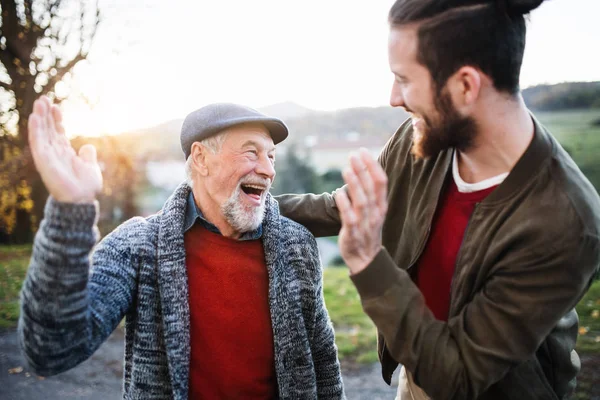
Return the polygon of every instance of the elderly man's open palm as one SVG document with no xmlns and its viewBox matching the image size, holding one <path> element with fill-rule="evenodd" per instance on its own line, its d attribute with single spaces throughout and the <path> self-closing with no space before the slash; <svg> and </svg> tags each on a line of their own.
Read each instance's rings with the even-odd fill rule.
<svg viewBox="0 0 600 400">
<path fill-rule="evenodd" d="M 62 116 L 58 107 L 52 104 L 48 98 L 42 97 L 34 102 L 34 109 L 28 120 L 29 140 L 31 151 L 35 165 L 49 193 L 58 201 L 73 203 L 88 203 L 94 201 L 97 193 L 102 190 L 102 177 L 96 156 L 96 149 L 91 145 L 83 145 L 77 155 L 66 136 L 62 121 Z"/>
</svg>

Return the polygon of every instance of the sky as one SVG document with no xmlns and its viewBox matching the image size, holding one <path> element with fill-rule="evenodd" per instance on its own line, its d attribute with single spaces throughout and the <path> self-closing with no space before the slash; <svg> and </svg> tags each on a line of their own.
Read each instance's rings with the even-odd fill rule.
<svg viewBox="0 0 600 400">
<path fill-rule="evenodd" d="M 392 77 L 387 62 L 387 13 L 394 0 L 168 0 L 99 0 L 104 17 L 87 61 L 78 64 L 70 84 L 59 89 L 71 91 L 70 99 L 62 104 L 67 130 L 72 135 L 94 135 L 114 133 L 156 125 L 168 120 L 183 118 L 190 112 L 209 103 L 220 101 L 238 102 L 257 108 L 280 102 L 291 101 L 315 110 L 333 110 L 351 107 L 388 105 Z M 544 83 L 600 80 L 600 25 L 597 20 L 600 10 L 600 0 L 547 0 L 531 14 L 528 26 L 527 43 L 521 78 L 521 87 Z"/>
</svg>

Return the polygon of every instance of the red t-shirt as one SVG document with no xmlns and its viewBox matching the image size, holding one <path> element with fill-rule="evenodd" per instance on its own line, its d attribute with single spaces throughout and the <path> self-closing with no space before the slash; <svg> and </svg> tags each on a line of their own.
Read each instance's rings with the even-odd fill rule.
<svg viewBox="0 0 600 400">
<path fill-rule="evenodd" d="M 484 200 L 497 186 L 473 192 L 465 193 L 459 192 L 455 182 L 453 178 L 447 188 L 439 204 L 433 220 L 429 239 L 417 265 L 416 283 L 425 298 L 426 303 L 437 319 L 447 321 L 449 310 L 451 284 L 459 251 L 468 222 L 476 204 Z"/>
<path fill-rule="evenodd" d="M 278 393 L 275 370 L 273 336 L 268 296 L 269 282 L 262 242 L 258 240 L 238 241 L 226 238 L 219 234 L 212 232 L 197 224 L 185 233 L 186 263 L 189 287 L 190 321 L 190 341 L 191 347 L 189 385 L 189 399 L 215 400 L 226 399 L 276 399 Z"/>
</svg>

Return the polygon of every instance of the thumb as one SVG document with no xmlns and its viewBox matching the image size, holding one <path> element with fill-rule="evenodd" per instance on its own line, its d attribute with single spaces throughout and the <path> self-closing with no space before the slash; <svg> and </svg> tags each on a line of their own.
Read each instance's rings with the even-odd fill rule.
<svg viewBox="0 0 600 400">
<path fill-rule="evenodd" d="M 96 163 L 97 161 L 97 154 L 96 150 L 94 146 L 90 144 L 85 144 L 80 148 L 79 152 L 79 156 L 83 161 L 91 163 Z"/>
</svg>

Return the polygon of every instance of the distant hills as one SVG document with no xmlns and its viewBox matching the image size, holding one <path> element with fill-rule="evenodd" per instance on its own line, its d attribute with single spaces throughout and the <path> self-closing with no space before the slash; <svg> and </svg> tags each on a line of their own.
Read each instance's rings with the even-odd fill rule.
<svg viewBox="0 0 600 400">
<path fill-rule="evenodd" d="M 363 143 L 372 141 L 374 145 L 382 145 L 409 115 L 402 110 L 389 107 L 363 108 L 353 108 L 326 112 L 313 110 L 291 102 L 287 102 L 261 108 L 260 112 L 283 119 L 290 129 L 290 137 L 282 144 L 282 148 L 293 144 L 304 148 L 309 142 L 312 146 L 317 143 L 332 144 L 350 141 Z M 179 159 L 183 156 L 178 139 L 183 119 L 168 121 L 156 126 L 125 133 L 120 135 L 124 143 L 134 146 L 133 150 L 138 154 L 143 154 L 145 159 L 152 160 Z"/>
<path fill-rule="evenodd" d="M 315 113 L 315 110 L 310 109 L 293 102 L 288 101 L 260 108 L 259 110 L 264 114 L 274 116 L 281 119 L 285 121 L 293 119 L 301 118 L 311 114 Z"/>
<path fill-rule="evenodd" d="M 325 145 L 328 147 L 347 146 L 348 142 L 363 143 L 370 143 L 374 146 L 383 145 L 409 115 L 401 109 L 389 107 L 360 107 L 327 112 L 313 110 L 292 102 L 284 102 L 261 108 L 260 112 L 283 119 L 290 129 L 290 136 L 281 146 L 285 147 L 290 145 L 303 146 Z M 525 102 L 533 111 L 552 111 L 564 109 L 600 107 L 600 82 L 575 82 L 552 85 L 540 85 L 528 88 L 522 91 Z M 182 153 L 178 139 L 183 120 L 179 119 L 165 122 L 156 126 L 122 134 L 123 144 L 130 144 L 135 152 L 149 160 L 182 159 Z"/>
<path fill-rule="evenodd" d="M 524 100 L 530 109 L 537 111 L 554 111 L 566 109 L 579 109 L 600 108 L 600 82 L 568 82 L 552 85 L 539 85 L 527 88 L 522 92 Z"/>
</svg>

